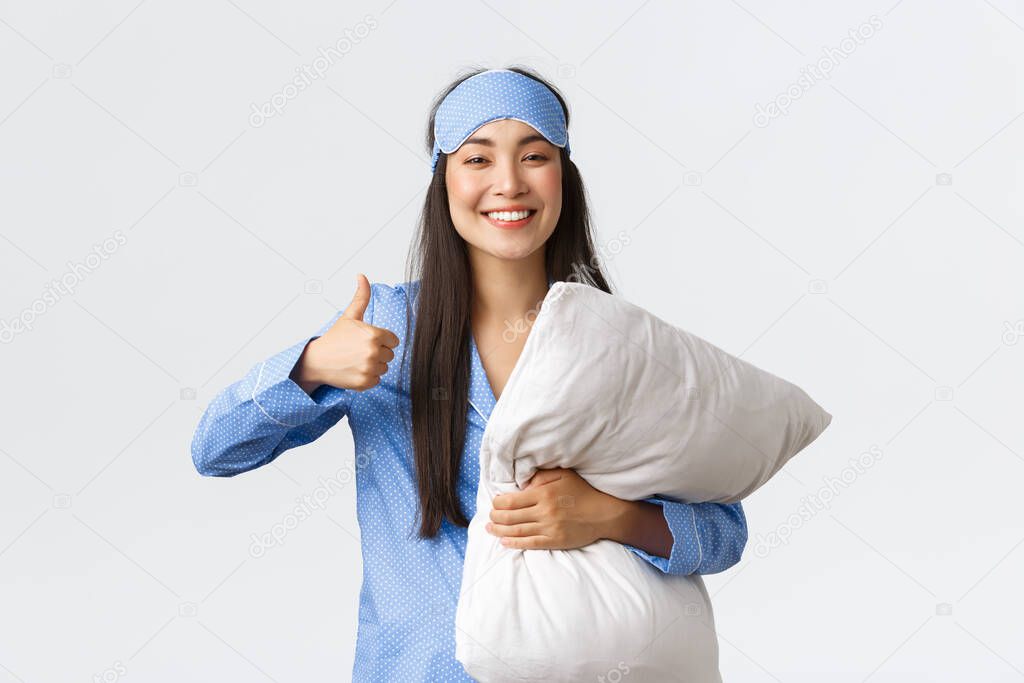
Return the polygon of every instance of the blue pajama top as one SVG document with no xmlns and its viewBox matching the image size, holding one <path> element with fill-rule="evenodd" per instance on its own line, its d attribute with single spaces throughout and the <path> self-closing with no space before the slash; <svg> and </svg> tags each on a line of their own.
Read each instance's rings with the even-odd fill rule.
<svg viewBox="0 0 1024 683">
<path fill-rule="evenodd" d="M 419 280 L 393 285 L 373 283 L 364 322 L 393 331 L 401 342 L 378 385 L 363 392 L 322 385 L 309 395 L 288 377 L 308 342 L 325 333 L 344 312 L 339 310 L 319 331 L 251 368 L 245 376 L 223 389 L 210 403 L 197 426 L 191 445 L 193 463 L 201 476 L 230 477 L 270 463 L 286 450 L 312 442 L 347 415 L 357 455 L 357 516 L 361 534 L 363 577 L 359 598 L 357 638 L 352 680 L 357 682 L 472 681 L 455 658 L 454 623 L 468 532 L 445 519 L 435 539 L 419 539 L 416 524 L 418 493 L 412 443 L 398 410 L 411 412 L 407 358 L 402 395 L 398 396 L 397 382 L 406 335 L 406 294 L 411 298 L 414 318 Z M 747 539 L 746 519 L 740 504 L 684 503 L 653 497 L 645 500 L 661 505 L 674 542 L 667 559 L 627 545 L 635 555 L 667 574 L 708 574 L 722 571 L 738 563 Z M 496 401 L 474 340 L 471 335 L 471 367 L 467 429 L 457 484 L 460 507 L 469 519 L 475 514 L 481 437 Z"/>
</svg>

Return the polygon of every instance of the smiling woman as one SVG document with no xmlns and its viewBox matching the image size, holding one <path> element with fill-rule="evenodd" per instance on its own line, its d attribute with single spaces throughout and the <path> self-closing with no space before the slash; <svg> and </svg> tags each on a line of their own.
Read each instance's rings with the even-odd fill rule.
<svg viewBox="0 0 1024 683">
<path fill-rule="evenodd" d="M 353 681 L 472 681 L 455 657 L 455 615 L 467 542 L 467 527 L 476 510 L 481 439 L 491 414 L 521 353 L 540 305 L 554 281 L 570 281 L 612 292 L 596 258 L 583 181 L 569 154 L 567 106 L 559 93 L 532 70 L 513 68 L 475 71 L 456 80 L 433 102 L 425 144 L 432 153 L 431 175 L 405 283 L 371 283 L 360 273 L 352 302 L 313 334 L 258 365 L 211 401 L 198 426 L 191 446 L 195 466 L 203 475 L 228 477 L 269 463 L 286 450 L 310 443 L 347 415 L 357 451 L 357 507 L 363 563 Z M 640 569 L 676 575 L 720 572 L 738 562 L 748 535 L 741 505 L 689 504 L 657 498 L 624 501 L 595 489 L 573 469 L 540 471 L 524 490 L 502 495 L 491 515 L 491 532 L 512 548 L 574 549 L 605 538 L 620 543 L 638 558 Z"/>
</svg>

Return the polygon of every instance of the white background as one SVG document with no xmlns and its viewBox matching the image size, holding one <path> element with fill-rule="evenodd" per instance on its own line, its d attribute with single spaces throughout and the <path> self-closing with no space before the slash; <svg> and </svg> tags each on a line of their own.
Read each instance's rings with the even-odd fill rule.
<svg viewBox="0 0 1024 683">
<path fill-rule="evenodd" d="M 357 271 L 376 282 L 399 283 L 430 170 L 422 135 L 431 98 L 465 67 L 527 64 L 553 80 L 570 101 L 572 156 L 585 178 L 613 286 L 623 297 L 800 386 L 835 416 L 829 430 L 745 503 L 751 538 L 741 564 L 705 579 L 713 597 L 725 681 L 1016 681 L 1024 679 L 1022 595 L 1024 520 L 1018 502 L 1024 469 L 1020 390 L 1024 360 L 1024 6 L 1011 0 L 782 3 L 754 2 L 505 3 L 162 1 L 0 4 L 0 320 L 32 319 L 32 330 L 3 333 L 0 457 L 0 681 L 347 681 L 352 666 L 361 565 L 352 484 L 260 558 L 250 556 L 251 535 L 265 533 L 326 479 L 352 465 L 351 433 L 344 424 L 268 466 L 231 479 L 200 478 L 188 454 L 193 430 L 210 399 L 261 360 L 313 333 L 351 298 Z M 324 48 L 373 23 L 320 78 L 258 127 L 250 121 L 251 107 L 268 101 Z M 797 94 L 785 115 L 755 124 L 754 113 L 793 85 Z M 798 78 L 833 49 L 831 76 L 799 85 Z M 85 271 L 72 268 L 118 234 L 124 241 Z M 64 276 L 75 280 L 75 290 L 47 303 L 43 291 Z M 836 486 L 851 461 L 874 448 L 870 466 Z M 799 515 L 831 482 L 834 496 L 827 508 Z M 845 39 L 874 15 L 879 28 L 858 43 Z"/>
</svg>

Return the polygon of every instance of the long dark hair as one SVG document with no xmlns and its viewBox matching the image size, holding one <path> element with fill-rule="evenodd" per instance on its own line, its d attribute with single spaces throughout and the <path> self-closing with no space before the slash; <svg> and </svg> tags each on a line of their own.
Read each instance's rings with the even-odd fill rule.
<svg viewBox="0 0 1024 683">
<path fill-rule="evenodd" d="M 445 521 L 465 528 L 470 523 L 458 505 L 457 482 L 467 423 L 470 364 L 470 314 L 473 292 L 467 246 L 452 222 L 445 180 L 447 154 L 441 153 L 425 198 L 419 222 L 420 229 L 410 248 L 406 280 L 419 277 L 411 367 L 411 427 L 419 494 L 420 538 L 434 538 Z M 544 246 L 546 275 L 556 281 L 575 281 L 611 293 L 594 248 L 584 185 L 578 170 L 563 148 L 559 148 L 562 168 L 562 209 L 556 227 Z M 426 133 L 426 149 L 430 155 L 434 141 L 434 118 L 442 101 L 460 82 L 487 69 L 476 68 L 458 77 L 433 101 Z M 531 69 L 515 66 L 507 68 L 539 81 L 553 91 L 562 106 L 568 127 L 569 110 L 561 93 Z M 412 321 L 411 304 L 407 301 L 407 331 Z"/>
</svg>

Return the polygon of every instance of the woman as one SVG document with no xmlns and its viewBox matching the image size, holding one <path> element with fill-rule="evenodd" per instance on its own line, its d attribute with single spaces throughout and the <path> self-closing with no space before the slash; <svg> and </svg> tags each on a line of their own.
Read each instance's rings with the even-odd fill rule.
<svg viewBox="0 0 1024 683">
<path fill-rule="evenodd" d="M 313 441 L 347 415 L 357 454 L 357 514 L 361 532 L 363 572 L 353 681 L 471 681 L 454 657 L 454 621 L 469 521 L 475 512 L 481 436 L 529 333 L 529 327 L 551 283 L 569 279 L 611 292 L 594 253 L 583 182 L 568 153 L 568 110 L 561 95 L 531 70 L 515 68 L 476 71 L 455 81 L 434 101 L 426 141 L 434 156 L 433 180 L 428 190 L 408 281 L 394 286 L 370 282 L 360 273 L 354 299 L 316 333 L 258 365 L 211 401 L 196 430 L 191 449 L 196 469 L 205 476 L 232 476 L 268 463 L 287 450 Z M 512 548 L 572 549 L 606 538 L 620 542 L 663 574 L 718 573 L 738 562 L 748 534 L 741 504 L 689 504 L 653 498 L 642 501 L 621 500 L 594 489 L 572 469 L 539 470 L 524 490 L 495 497 L 489 530 Z M 406 364 L 407 339 L 412 339 L 411 362 Z M 402 363 L 391 364 L 400 346 Z M 572 506 L 555 504 L 571 495 Z"/>
</svg>

